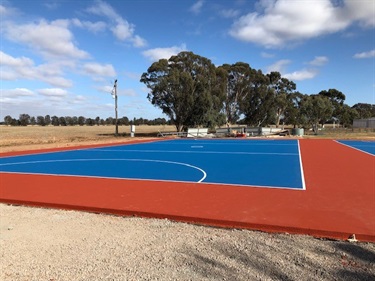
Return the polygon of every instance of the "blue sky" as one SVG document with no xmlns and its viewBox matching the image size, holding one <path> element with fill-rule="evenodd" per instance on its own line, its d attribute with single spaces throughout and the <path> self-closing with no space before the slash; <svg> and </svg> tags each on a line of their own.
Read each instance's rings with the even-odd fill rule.
<svg viewBox="0 0 375 281">
<path fill-rule="evenodd" d="M 346 96 L 346 103 L 352 106 L 357 103 L 375 103 L 375 0 L 231 0 L 116 0 L 96 0 L 92 1 L 72 0 L 10 0 L 0 0 L 1 34 L 0 48 L 1 120 L 8 114 L 17 119 L 19 114 L 27 113 L 33 116 L 44 115 L 97 117 L 106 118 L 114 115 L 114 102 L 111 95 L 114 80 L 118 78 L 118 107 L 119 117 L 155 119 L 163 116 L 160 109 L 153 107 L 147 99 L 148 89 L 139 81 L 141 76 L 154 61 L 172 56 L 182 51 L 191 51 L 209 59 L 217 66 L 227 63 L 245 62 L 265 73 L 276 71 L 297 84 L 297 90 L 305 94 L 313 94 L 332 88 L 342 91 Z"/>
</svg>

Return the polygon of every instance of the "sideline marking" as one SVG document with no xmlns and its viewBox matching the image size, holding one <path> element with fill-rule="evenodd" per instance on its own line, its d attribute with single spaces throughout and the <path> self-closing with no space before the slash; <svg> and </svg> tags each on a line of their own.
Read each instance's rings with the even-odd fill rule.
<svg viewBox="0 0 375 281">
<path fill-rule="evenodd" d="M 306 190 L 305 180 L 303 166 L 301 154 L 300 148 L 300 144 L 299 140 L 297 140 L 298 148 L 299 155 L 300 169 L 301 173 L 302 187 L 303 190 Z"/>
<path fill-rule="evenodd" d="M 366 154 L 368 154 L 372 156 L 375 156 L 375 155 L 371 153 L 360 149 L 353 146 L 351 146 L 347 144 L 341 142 L 337 140 L 335 140 L 333 141 L 339 144 L 343 145 L 352 149 L 354 149 Z"/>
<path fill-rule="evenodd" d="M 61 160 L 50 160 L 32 161 L 20 162 L 10 163 L 0 164 L 0 166 L 24 165 L 27 164 L 48 163 L 65 162 L 80 162 L 101 161 L 129 161 L 150 162 L 163 163 L 179 165 L 188 167 L 199 170 L 199 171 L 203 173 L 203 177 L 196 183 L 201 183 L 207 176 L 206 172 L 202 169 L 200 168 L 186 163 L 169 161 L 160 160 L 142 159 L 65 159 Z M 94 177 L 96 176 L 92 176 L 82 175 L 80 176 L 87 177 Z M 33 174 L 44 174 L 42 173 L 30 173 Z M 18 173 L 22 174 L 22 172 L 12 172 L 14 173 Z M 103 177 L 106 178 L 113 178 L 111 177 Z M 60 175 L 58 174 L 54 174 L 58 176 Z M 5 171 L 0 171 L 3 172 L 7 172 Z M 49 175 L 51 174 L 47 174 L 45 175 Z"/>
</svg>

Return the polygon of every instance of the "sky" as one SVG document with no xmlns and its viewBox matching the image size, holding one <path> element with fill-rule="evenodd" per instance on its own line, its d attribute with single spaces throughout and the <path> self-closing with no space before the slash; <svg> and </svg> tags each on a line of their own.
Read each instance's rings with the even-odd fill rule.
<svg viewBox="0 0 375 281">
<path fill-rule="evenodd" d="M 148 89 L 139 79 L 155 61 L 164 58 L 168 59 L 182 51 L 189 51 L 209 59 L 217 66 L 239 62 L 249 63 L 252 68 L 262 70 L 264 74 L 274 71 L 280 72 L 282 76 L 296 83 L 298 91 L 305 94 L 314 94 L 333 88 L 345 93 L 347 104 L 351 106 L 357 103 L 375 103 L 375 0 L 169 0 L 0 0 L 0 120 L 9 115 L 15 118 L 24 113 L 34 117 L 41 115 L 100 117 L 104 119 L 115 116 L 114 101 L 111 94 L 115 80 L 118 79 L 118 117 L 155 119 L 161 117 L 167 118 L 160 109 L 153 106 L 147 99 Z"/>
</svg>

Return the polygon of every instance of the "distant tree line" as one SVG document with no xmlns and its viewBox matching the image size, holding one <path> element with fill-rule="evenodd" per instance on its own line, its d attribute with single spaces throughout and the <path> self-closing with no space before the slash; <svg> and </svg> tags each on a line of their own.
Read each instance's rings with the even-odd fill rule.
<svg viewBox="0 0 375 281">
<path fill-rule="evenodd" d="M 176 127 L 177 131 L 183 130 L 190 126 L 217 127 L 227 123 L 231 124 L 240 123 L 252 126 L 265 126 L 273 124 L 279 126 L 281 122 L 298 127 L 310 127 L 316 132 L 319 124 L 334 122 L 343 126 L 352 126 L 353 119 L 375 117 L 375 105 L 359 103 L 351 107 L 345 104 L 345 95 L 338 90 L 334 89 L 323 90 L 318 93 L 310 95 L 304 94 L 297 91 L 297 86 L 294 82 L 282 77 L 279 72 L 272 72 L 264 75 L 261 70 L 252 69 L 248 63 L 240 62 L 231 65 L 227 64 L 217 67 L 208 59 L 190 52 L 182 52 L 168 59 L 161 59 L 150 66 L 146 72 L 142 74 L 140 81 L 149 88 L 148 98 L 151 103 L 162 110 Z"/>
<path fill-rule="evenodd" d="M 115 125 L 115 118 L 109 117 L 104 120 L 99 117 L 94 118 L 96 119 L 88 118 L 81 116 L 66 116 L 60 117 L 47 115 L 45 116 L 39 116 L 35 117 L 28 114 L 20 114 L 18 119 L 13 118 L 9 115 L 4 117 L 4 125 L 19 126 L 35 125 L 44 126 L 84 126 Z M 118 125 L 122 126 L 135 125 L 165 125 L 172 123 L 164 118 L 158 118 L 151 120 L 140 118 L 135 118 L 131 120 L 127 117 L 118 118 Z"/>
</svg>

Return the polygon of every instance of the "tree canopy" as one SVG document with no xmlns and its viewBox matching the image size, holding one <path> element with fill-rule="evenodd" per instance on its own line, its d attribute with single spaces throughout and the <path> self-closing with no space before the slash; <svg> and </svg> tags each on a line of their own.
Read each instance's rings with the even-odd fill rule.
<svg viewBox="0 0 375 281">
<path fill-rule="evenodd" d="M 313 127 L 315 131 L 319 123 L 323 124 L 328 121 L 336 122 L 346 126 L 350 126 L 354 118 L 363 118 L 375 116 L 375 105 L 362 104 L 360 103 L 351 107 L 345 104 L 345 95 L 337 89 L 322 90 L 318 94 L 306 95 L 297 91 L 297 84 L 285 78 L 278 72 L 272 72 L 266 75 L 260 70 L 253 69 L 248 63 L 240 62 L 233 64 L 225 64 L 215 67 L 210 60 L 190 52 L 182 52 L 168 59 L 162 59 L 152 64 L 139 80 L 149 88 L 148 99 L 154 106 L 158 107 L 168 116 L 179 131 L 190 126 L 204 126 L 211 127 L 220 126 L 226 123 L 234 124 L 239 122 L 254 126 L 264 126 L 272 124 L 279 126 L 281 121 L 297 126 Z"/>
<path fill-rule="evenodd" d="M 221 112 L 221 108 L 225 97 L 225 81 L 223 81 L 223 73 L 214 66 L 209 59 L 202 57 L 191 52 L 182 52 L 177 55 L 172 57 L 168 60 L 162 59 L 154 63 L 148 68 L 147 72 L 143 73 L 140 81 L 146 84 L 150 91 L 147 97 L 152 104 L 162 109 L 163 113 L 167 115 L 176 126 L 177 131 L 181 131 L 183 127 L 189 126 L 208 125 L 213 127 L 224 121 L 224 116 Z"/>
</svg>

